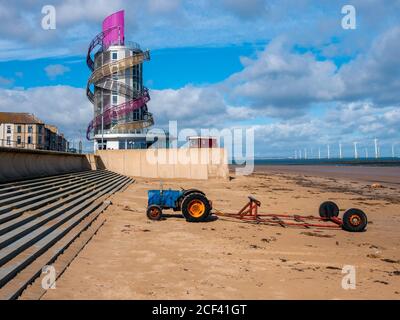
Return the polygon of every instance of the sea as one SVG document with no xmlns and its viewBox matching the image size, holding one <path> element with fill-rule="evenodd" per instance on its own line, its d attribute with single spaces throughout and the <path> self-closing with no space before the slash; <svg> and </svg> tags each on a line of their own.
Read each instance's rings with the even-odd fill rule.
<svg viewBox="0 0 400 320">
<path fill-rule="evenodd" d="M 340 158 L 322 159 L 303 159 L 283 158 L 279 159 L 263 158 L 258 158 L 254 159 L 254 163 L 256 166 L 271 165 L 302 165 L 335 166 L 367 166 L 390 167 L 396 167 L 400 166 L 400 158 L 383 157 L 378 159 L 374 158 L 361 158 L 357 159 L 351 158 L 346 158 L 338 159 Z"/>
</svg>

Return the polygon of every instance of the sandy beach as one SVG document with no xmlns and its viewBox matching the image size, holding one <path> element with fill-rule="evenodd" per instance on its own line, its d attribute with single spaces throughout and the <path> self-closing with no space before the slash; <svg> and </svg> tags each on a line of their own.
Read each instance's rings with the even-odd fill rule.
<svg viewBox="0 0 400 320">
<path fill-rule="evenodd" d="M 232 172 L 230 180 L 191 181 L 185 180 L 163 180 L 164 188 L 197 188 L 203 190 L 213 202 L 215 208 L 224 212 L 236 212 L 247 202 L 247 196 L 251 194 L 262 202 L 261 213 L 276 213 L 318 215 L 318 208 L 321 201 L 330 200 L 337 202 L 342 212 L 351 207 L 357 207 L 365 211 L 369 220 L 368 231 L 360 233 L 351 233 L 341 230 L 326 230 L 287 228 L 246 223 L 224 217 L 217 217 L 205 223 L 188 223 L 179 215 L 171 215 L 160 221 L 149 221 L 146 216 L 147 190 L 159 188 L 159 180 L 139 179 L 126 190 L 113 196 L 111 205 L 104 214 L 108 220 L 58 280 L 56 290 L 48 290 L 43 299 L 396 299 L 400 299 L 400 188 L 395 178 L 384 169 L 365 178 L 353 168 L 347 173 L 322 173 L 305 167 L 288 169 L 261 167 L 253 175 L 236 177 Z M 354 266 L 356 271 L 356 289 L 342 289 L 342 268 L 346 265 Z M 21 298 L 30 298 L 28 289 Z M 370 185 L 379 182 L 379 187 L 375 188 Z"/>
</svg>

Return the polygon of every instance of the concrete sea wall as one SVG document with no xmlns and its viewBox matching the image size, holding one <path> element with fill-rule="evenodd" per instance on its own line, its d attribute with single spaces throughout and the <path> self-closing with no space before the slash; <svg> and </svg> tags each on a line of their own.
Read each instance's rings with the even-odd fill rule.
<svg viewBox="0 0 400 320">
<path fill-rule="evenodd" d="M 47 176 L 80 171 L 91 169 L 91 164 L 86 155 L 47 151 L 37 150 L 32 150 L 12 148 L 0 148 L 0 183 Z"/>
<path fill-rule="evenodd" d="M 133 150 L 100 150 L 95 154 L 99 156 L 98 162 L 107 169 L 124 175 L 136 177 L 161 178 L 207 179 L 212 178 L 228 178 L 229 172 L 227 161 L 227 154 L 223 148 L 203 149 L 185 148 L 187 149 L 151 149 L 143 150 L 139 149 Z"/>
<path fill-rule="evenodd" d="M 158 149 L 136 150 L 99 150 L 96 155 L 90 154 L 86 155 L 47 151 L 10 148 L 0 148 L 0 183 L 29 179 L 86 170 L 105 169 L 128 176 L 139 177 L 171 179 L 176 178 L 193 179 L 228 178 L 229 172 L 226 152 L 223 148 L 203 149 Z"/>
</svg>

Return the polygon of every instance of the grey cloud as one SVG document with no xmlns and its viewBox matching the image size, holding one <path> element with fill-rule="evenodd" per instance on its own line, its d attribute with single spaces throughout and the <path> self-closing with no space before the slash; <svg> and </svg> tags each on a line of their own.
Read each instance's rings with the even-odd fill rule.
<svg viewBox="0 0 400 320">
<path fill-rule="evenodd" d="M 149 0 L 148 3 L 148 8 L 151 13 L 160 14 L 168 14 L 173 13 L 177 11 L 181 8 L 182 2 L 181 0 Z"/>
<path fill-rule="evenodd" d="M 10 86 L 14 83 L 14 79 L 11 79 L 0 76 L 0 87 L 6 87 Z"/>
<path fill-rule="evenodd" d="M 267 1 L 263 0 L 249 0 L 245 1 L 239 0 L 222 0 L 222 7 L 232 13 L 241 18 L 246 19 L 252 19 L 256 18 L 265 17 L 268 11 Z"/>
<path fill-rule="evenodd" d="M 348 100 L 367 99 L 377 104 L 388 105 L 395 103 L 400 103 L 400 98 L 398 93 L 400 92 L 400 62 L 399 58 L 400 46 L 400 25 L 383 33 L 373 44 L 370 50 L 356 58 L 355 60 L 342 67 L 340 74 L 346 85 L 346 92 L 342 98 Z"/>
</svg>

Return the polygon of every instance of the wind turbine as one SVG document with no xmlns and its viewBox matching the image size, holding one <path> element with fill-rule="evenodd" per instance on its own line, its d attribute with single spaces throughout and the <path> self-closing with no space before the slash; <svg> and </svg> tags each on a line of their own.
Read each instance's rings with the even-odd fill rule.
<svg viewBox="0 0 400 320">
<path fill-rule="evenodd" d="M 393 142 L 392 145 L 392 158 L 395 158 L 395 150 Z"/>
<path fill-rule="evenodd" d="M 375 158 L 377 159 L 379 155 L 378 139 L 376 138 L 374 139 L 375 153 Z"/>
<path fill-rule="evenodd" d="M 321 149 L 319 146 L 318 151 L 318 158 L 321 159 Z"/>
<path fill-rule="evenodd" d="M 342 159 L 342 144 L 343 143 L 339 142 L 339 158 Z"/>
<path fill-rule="evenodd" d="M 330 158 L 330 146 L 328 143 L 327 148 L 327 156 L 329 160 Z"/>
<path fill-rule="evenodd" d="M 354 158 L 357 159 L 358 159 L 358 152 L 357 148 L 358 142 L 354 142 Z"/>
<path fill-rule="evenodd" d="M 368 159 L 368 149 L 366 146 L 365 151 L 365 158 Z"/>
</svg>

